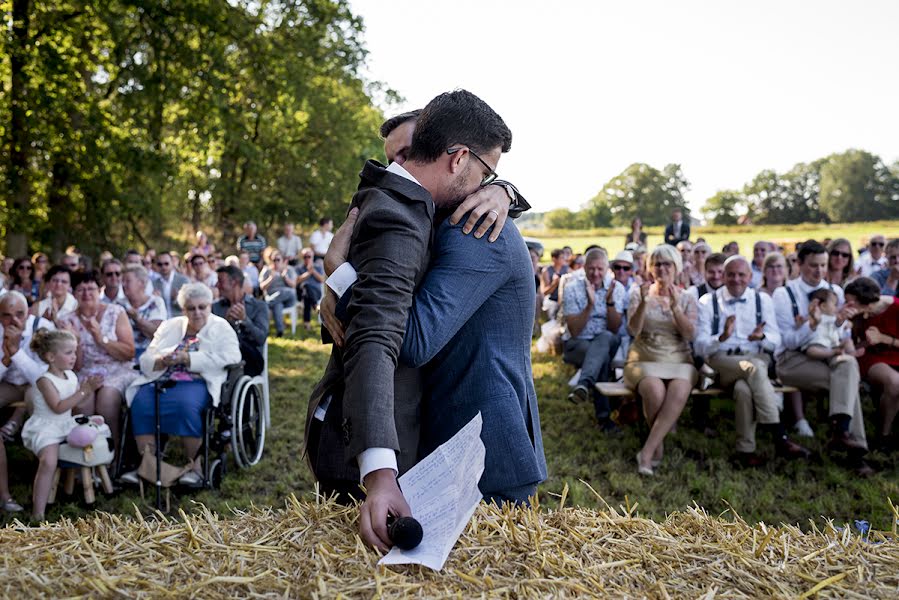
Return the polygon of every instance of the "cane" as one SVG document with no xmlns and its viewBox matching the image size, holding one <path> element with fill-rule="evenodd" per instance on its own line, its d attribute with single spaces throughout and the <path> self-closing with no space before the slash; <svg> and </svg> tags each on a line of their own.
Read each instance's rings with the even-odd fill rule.
<svg viewBox="0 0 899 600">
<path fill-rule="evenodd" d="M 162 487 L 161 476 L 161 426 L 160 403 L 160 393 L 162 389 L 174 387 L 175 383 L 173 380 L 167 378 L 163 380 L 158 379 L 154 381 L 155 399 L 155 444 L 156 466 L 156 507 L 157 511 L 161 511 L 161 491 Z"/>
</svg>

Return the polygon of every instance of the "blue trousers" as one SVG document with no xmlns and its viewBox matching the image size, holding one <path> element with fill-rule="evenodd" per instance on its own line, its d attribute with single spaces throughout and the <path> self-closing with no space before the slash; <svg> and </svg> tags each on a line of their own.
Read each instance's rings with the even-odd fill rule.
<svg viewBox="0 0 899 600">
<path fill-rule="evenodd" d="M 593 395 L 596 418 L 601 419 L 607 419 L 611 413 L 608 398 L 598 393 L 594 388 L 595 383 L 609 380 L 611 373 L 611 364 L 620 344 L 620 338 L 615 334 L 607 330 L 600 333 L 590 340 L 573 338 L 566 341 L 564 345 L 563 357 L 566 362 L 573 364 L 581 369 L 581 377 L 578 384 L 587 387 Z"/>
</svg>

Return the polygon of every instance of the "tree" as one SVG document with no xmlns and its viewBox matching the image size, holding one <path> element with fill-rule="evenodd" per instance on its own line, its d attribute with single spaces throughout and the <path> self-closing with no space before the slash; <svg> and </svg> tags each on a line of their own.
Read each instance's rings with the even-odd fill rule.
<svg viewBox="0 0 899 600">
<path fill-rule="evenodd" d="M 588 202 L 587 208 L 595 225 L 604 226 L 610 224 L 601 222 L 607 219 L 611 224 L 619 226 L 629 225 L 633 218 L 639 216 L 646 225 L 661 225 L 667 222 L 673 208 L 680 208 L 686 212 L 683 194 L 689 185 L 679 165 L 673 164 L 666 165 L 661 171 L 643 163 L 634 163 L 607 182 L 596 196 Z"/>
<path fill-rule="evenodd" d="M 899 215 L 899 193 L 895 177 L 879 157 L 861 150 L 849 150 L 843 153 L 830 155 L 821 167 L 819 203 L 821 211 L 831 222 L 845 222 L 868 221 L 892 218 Z"/>
<path fill-rule="evenodd" d="M 707 200 L 702 210 L 707 219 L 716 225 L 734 225 L 738 223 L 738 213 L 745 205 L 745 199 L 740 192 L 731 190 L 718 191 L 716 194 Z"/>
<path fill-rule="evenodd" d="M 544 216 L 543 223 L 547 228 L 554 229 L 578 229 L 590 227 L 589 216 L 585 211 L 581 211 L 575 212 L 565 208 L 550 210 Z"/>
<path fill-rule="evenodd" d="M 818 207 L 818 199 L 822 159 L 811 163 L 800 163 L 781 176 L 773 170 L 765 170 L 759 173 L 743 190 L 749 216 L 758 224 L 789 224 L 822 221 L 822 216 Z"/>
</svg>

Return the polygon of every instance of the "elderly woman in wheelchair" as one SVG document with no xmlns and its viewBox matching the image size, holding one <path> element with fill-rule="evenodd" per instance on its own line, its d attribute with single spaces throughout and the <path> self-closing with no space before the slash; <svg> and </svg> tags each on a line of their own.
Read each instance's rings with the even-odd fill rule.
<svg viewBox="0 0 899 600">
<path fill-rule="evenodd" d="M 126 390 L 126 399 L 130 408 L 132 428 L 140 454 L 155 454 L 156 424 L 156 397 L 158 393 L 159 420 L 161 433 L 177 436 L 183 440 L 186 455 L 190 461 L 189 468 L 178 481 L 181 485 L 198 486 L 203 482 L 203 466 L 198 455 L 203 442 L 204 414 L 209 405 L 218 406 L 223 385 L 227 378 L 227 366 L 241 362 L 241 354 L 237 337 L 231 325 L 223 319 L 211 314 L 212 292 L 203 282 L 182 286 L 177 299 L 184 315 L 164 321 L 157 330 L 149 346 L 140 359 L 141 374 Z M 122 482 L 138 483 L 137 470 L 121 475 Z"/>
</svg>

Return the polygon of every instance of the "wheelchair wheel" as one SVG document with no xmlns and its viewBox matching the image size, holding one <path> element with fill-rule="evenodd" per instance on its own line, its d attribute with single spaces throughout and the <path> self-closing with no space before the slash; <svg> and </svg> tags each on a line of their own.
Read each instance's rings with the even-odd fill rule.
<svg viewBox="0 0 899 600">
<path fill-rule="evenodd" d="M 224 465 L 221 459 L 216 459 L 210 462 L 208 478 L 209 486 L 212 489 L 220 489 L 224 474 Z"/>
<path fill-rule="evenodd" d="M 260 388 L 247 379 L 238 386 L 237 396 L 232 403 L 232 419 L 233 427 L 231 441 L 236 463 L 239 467 L 244 468 L 257 464 L 261 458 L 264 448 L 266 428 Z"/>
</svg>

